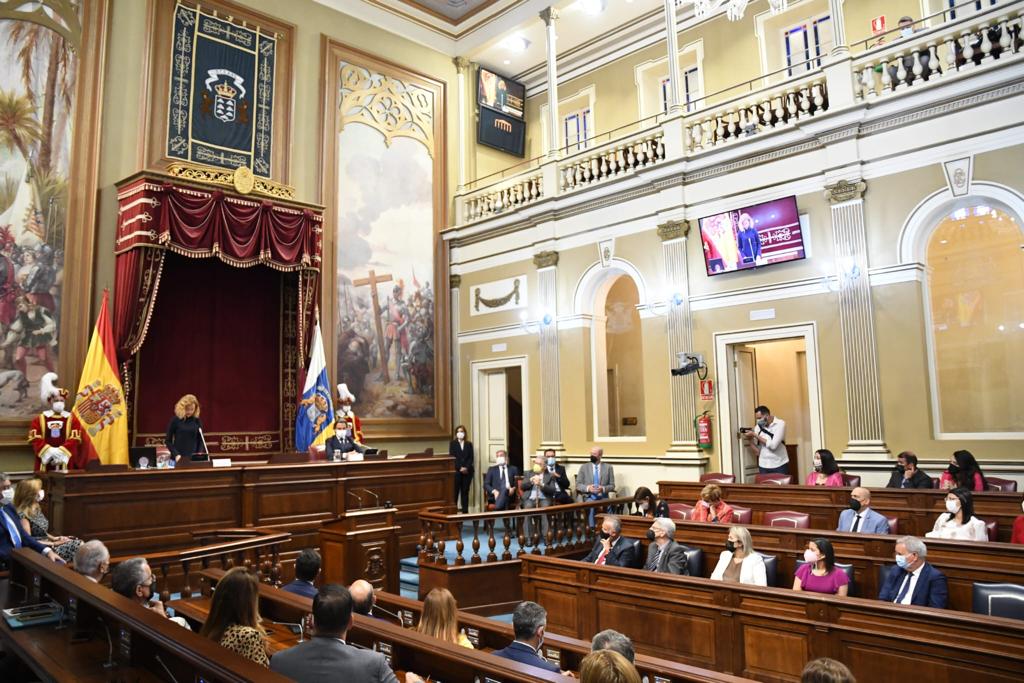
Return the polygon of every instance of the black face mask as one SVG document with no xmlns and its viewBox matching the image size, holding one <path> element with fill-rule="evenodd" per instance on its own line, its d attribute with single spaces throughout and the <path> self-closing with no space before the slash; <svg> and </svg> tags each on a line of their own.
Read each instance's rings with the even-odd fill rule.
<svg viewBox="0 0 1024 683">
<path fill-rule="evenodd" d="M 602 540 L 606 540 L 610 538 L 610 534 L 606 533 L 608 532 L 601 531 L 600 533 L 600 537 Z"/>
<path fill-rule="evenodd" d="M 736 549 L 736 545 L 733 541 L 727 540 L 725 544 L 725 547 L 727 551 L 734 553 Z"/>
<path fill-rule="evenodd" d="M 590 458 L 590 462 L 594 464 L 597 464 L 598 462 L 598 457 L 594 455 L 591 455 Z"/>
<path fill-rule="evenodd" d="M 895 470 L 900 473 L 906 472 L 905 471 L 905 466 L 898 464 L 895 466 Z"/>
<path fill-rule="evenodd" d="M 652 529 L 648 529 L 646 533 L 646 536 L 649 541 L 654 541 L 655 539 L 655 534 L 653 530 Z"/>
<path fill-rule="evenodd" d="M 856 512 L 860 510 L 862 506 L 860 501 L 856 499 L 852 498 L 847 502 L 850 509 Z"/>
<path fill-rule="evenodd" d="M 955 475 L 959 473 L 960 469 L 959 465 L 954 464 L 950 464 L 947 470 L 951 475 Z"/>
</svg>

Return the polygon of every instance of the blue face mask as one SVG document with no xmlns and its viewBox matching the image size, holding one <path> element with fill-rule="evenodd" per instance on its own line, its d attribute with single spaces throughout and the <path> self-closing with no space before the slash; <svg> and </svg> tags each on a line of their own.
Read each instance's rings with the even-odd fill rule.
<svg viewBox="0 0 1024 683">
<path fill-rule="evenodd" d="M 547 461 L 547 465 L 552 467 L 555 466 L 556 462 L 556 458 L 548 458 Z"/>
<path fill-rule="evenodd" d="M 911 562 L 908 560 L 906 555 L 897 555 L 895 556 L 895 560 L 898 567 L 905 570 L 910 566 Z"/>
</svg>

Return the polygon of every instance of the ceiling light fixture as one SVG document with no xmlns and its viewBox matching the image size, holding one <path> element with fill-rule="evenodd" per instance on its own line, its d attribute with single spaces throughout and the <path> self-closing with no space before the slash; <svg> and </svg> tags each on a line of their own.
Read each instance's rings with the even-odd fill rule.
<svg viewBox="0 0 1024 683">
<path fill-rule="evenodd" d="M 719 10 L 724 6 L 727 18 L 731 21 L 737 21 L 743 18 L 747 6 L 753 0 L 676 0 L 678 5 L 686 2 L 692 2 L 695 16 L 699 19 L 707 16 Z M 770 11 L 773 15 L 786 11 L 788 7 L 788 0 L 769 0 Z"/>
<path fill-rule="evenodd" d="M 577 0 L 576 6 L 585 13 L 594 16 L 601 14 L 606 9 L 606 0 Z"/>
<path fill-rule="evenodd" d="M 531 43 L 528 39 L 520 35 L 512 35 L 501 41 L 501 46 L 508 50 L 515 52 L 525 52 L 529 47 Z"/>
</svg>

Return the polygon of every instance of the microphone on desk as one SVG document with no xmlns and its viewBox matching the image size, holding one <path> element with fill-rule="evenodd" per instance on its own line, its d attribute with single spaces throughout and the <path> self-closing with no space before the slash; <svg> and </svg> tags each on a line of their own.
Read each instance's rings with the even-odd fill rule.
<svg viewBox="0 0 1024 683">
<path fill-rule="evenodd" d="M 379 507 L 380 505 L 380 499 L 378 495 L 368 489 L 362 489 L 362 491 L 367 493 L 373 496 L 376 502 L 376 506 Z"/>
<path fill-rule="evenodd" d="M 293 628 L 297 627 L 299 630 L 299 634 L 300 638 L 299 643 L 304 642 L 304 628 L 302 622 L 282 622 L 280 621 L 266 620 L 273 624 Z"/>
<path fill-rule="evenodd" d="M 203 454 L 209 455 L 208 449 L 203 432 L 201 427 L 198 427 L 198 431 L 203 448 Z"/>
<path fill-rule="evenodd" d="M 349 491 L 348 490 L 347 495 L 356 497 L 357 501 L 359 501 L 359 508 L 360 510 L 363 506 L 363 502 L 360 496 L 354 491 Z"/>
<path fill-rule="evenodd" d="M 171 671 L 162 660 L 159 655 L 154 654 L 154 659 L 160 664 L 163 669 L 174 683 L 178 683 L 178 679 L 175 677 Z"/>
<path fill-rule="evenodd" d="M 399 615 L 388 610 L 376 604 L 375 603 L 371 609 L 371 612 L 375 612 L 379 611 L 397 620 L 400 626 L 404 627 L 405 625 L 402 619 Z"/>
</svg>

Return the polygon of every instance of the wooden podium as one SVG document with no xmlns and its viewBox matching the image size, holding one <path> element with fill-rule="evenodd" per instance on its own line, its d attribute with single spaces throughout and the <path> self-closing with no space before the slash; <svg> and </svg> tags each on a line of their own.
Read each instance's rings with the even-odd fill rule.
<svg viewBox="0 0 1024 683">
<path fill-rule="evenodd" d="M 397 594 L 400 590 L 399 560 L 400 550 L 399 535 L 401 528 L 396 522 L 396 507 L 377 507 L 347 511 L 333 520 L 323 522 L 319 531 L 319 542 L 322 559 L 322 583 L 339 583 L 347 586 L 357 579 L 366 579 L 377 589 Z"/>
</svg>

